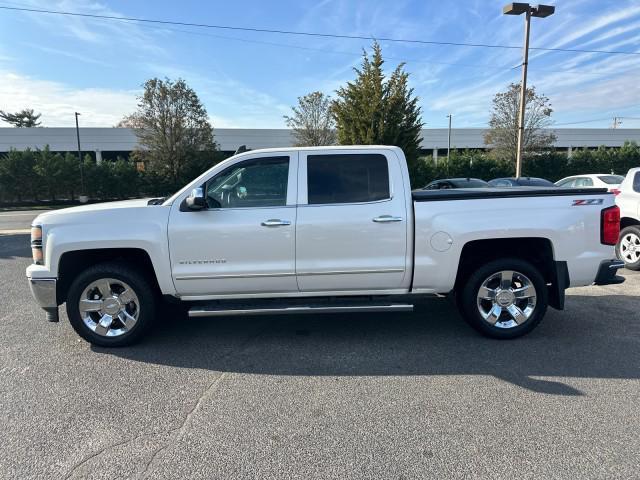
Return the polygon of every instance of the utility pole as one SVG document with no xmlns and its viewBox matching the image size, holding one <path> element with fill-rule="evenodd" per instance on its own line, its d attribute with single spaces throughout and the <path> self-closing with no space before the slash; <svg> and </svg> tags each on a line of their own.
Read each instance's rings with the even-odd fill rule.
<svg viewBox="0 0 640 480">
<path fill-rule="evenodd" d="M 448 137 L 447 158 L 447 169 L 448 167 L 450 156 L 451 142 L 451 138 L 452 118 L 452 114 L 447 114 L 448 120 Z"/>
<path fill-rule="evenodd" d="M 85 190 L 83 174 L 83 164 L 81 151 L 80 138 L 79 127 L 78 116 L 81 115 L 79 112 L 74 112 L 75 114 L 76 131 L 77 137 L 77 144 L 79 164 L 80 171 L 81 189 L 81 203 L 83 203 L 82 201 L 85 197 Z"/>
<path fill-rule="evenodd" d="M 516 178 L 521 177 L 523 151 L 526 89 L 528 64 L 528 58 L 530 31 L 530 24 L 532 16 L 544 18 L 555 13 L 555 7 L 546 5 L 538 5 L 534 7 L 527 3 L 509 3 L 503 9 L 503 13 L 509 15 L 519 15 L 525 12 L 525 26 L 521 85 L 518 121 L 517 155 L 516 160 Z"/>
<path fill-rule="evenodd" d="M 515 175 L 517 179 L 521 176 L 522 166 L 523 145 L 524 139 L 525 107 L 527 84 L 528 58 L 530 31 L 531 10 L 528 9 L 525 16 L 525 24 L 524 45 L 522 71 L 522 78 L 521 82 L 520 95 L 518 129 L 517 149 L 516 168 Z"/>
</svg>

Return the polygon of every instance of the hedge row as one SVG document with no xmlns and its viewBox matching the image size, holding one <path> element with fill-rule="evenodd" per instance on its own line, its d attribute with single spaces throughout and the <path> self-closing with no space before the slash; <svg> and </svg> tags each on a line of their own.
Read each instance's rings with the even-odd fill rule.
<svg viewBox="0 0 640 480">
<path fill-rule="evenodd" d="M 11 151 L 0 157 L 0 204 L 15 205 L 45 202 L 60 203 L 74 202 L 82 192 L 81 172 L 77 154 L 69 152 L 65 154 L 51 152 L 46 146 L 43 150 Z M 192 159 L 185 167 L 180 178 L 171 180 L 153 171 L 147 170 L 141 164 L 118 157 L 115 161 L 102 161 L 99 165 L 88 155 L 83 159 L 82 174 L 84 181 L 84 190 L 91 200 L 108 200 L 147 196 L 164 196 L 175 191 L 223 158 L 219 151 Z"/>
<path fill-rule="evenodd" d="M 569 158 L 566 152 L 551 151 L 537 155 L 524 157 L 522 172 L 523 176 L 539 177 L 554 181 L 569 176 L 581 174 L 610 173 L 625 175 L 630 168 L 640 166 L 640 148 L 636 142 L 626 142 L 621 148 L 608 148 L 602 147 L 595 150 L 574 150 Z M 432 180 L 440 178 L 471 177 L 487 180 L 502 177 L 512 177 L 515 173 L 514 162 L 494 160 L 489 153 L 475 150 L 452 151 L 449 163 L 445 157 L 439 156 L 437 164 L 431 156 L 421 158 L 419 164 L 412 169 L 412 187 L 419 188 Z"/>
<path fill-rule="evenodd" d="M 12 151 L 0 156 L 0 203 L 9 204 L 49 201 L 74 200 L 81 193 L 79 161 L 74 153 L 53 153 L 47 148 L 40 150 Z M 115 161 L 104 161 L 98 164 L 89 156 L 84 157 L 83 168 L 85 191 L 92 200 L 119 199 L 144 196 L 162 196 L 172 193 L 223 158 L 220 152 L 195 157 L 186 165 L 180 179 L 171 180 L 153 171 L 146 171 L 133 162 L 120 158 Z M 640 166 L 640 146 L 630 141 L 620 148 L 600 148 L 596 150 L 576 150 L 570 158 L 563 152 L 552 151 L 539 155 L 526 157 L 523 164 L 523 175 L 540 177 L 555 181 L 568 175 L 595 173 L 614 173 L 624 175 L 629 168 Z M 452 151 L 449 162 L 442 156 L 436 164 L 432 157 L 422 157 L 411 169 L 412 187 L 419 188 L 436 178 L 459 177 L 473 177 L 487 180 L 515 174 L 513 162 L 495 160 L 486 152 L 474 150 Z"/>
</svg>

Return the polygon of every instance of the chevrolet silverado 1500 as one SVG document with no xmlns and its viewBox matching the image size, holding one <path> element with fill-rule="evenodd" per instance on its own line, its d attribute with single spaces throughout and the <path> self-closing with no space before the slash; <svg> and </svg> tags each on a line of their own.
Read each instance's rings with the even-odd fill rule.
<svg viewBox="0 0 640 480">
<path fill-rule="evenodd" d="M 623 264 L 613 256 L 621 219 L 612 194 L 600 189 L 496 188 L 411 191 L 404 153 L 397 147 L 380 146 L 267 149 L 240 153 L 213 167 L 168 199 L 126 201 L 75 207 L 42 214 L 34 221 L 31 239 L 34 263 L 26 270 L 32 293 L 51 321 L 58 321 L 58 306 L 66 302 L 67 315 L 75 331 L 87 341 L 104 346 L 124 345 L 139 339 L 152 326 L 159 301 L 173 299 L 186 303 L 190 316 L 209 316 L 394 311 L 410 311 L 419 296 L 453 294 L 463 317 L 479 332 L 497 338 L 515 338 L 532 330 L 542 319 L 548 306 L 562 310 L 566 287 L 623 282 L 616 272 Z"/>
</svg>

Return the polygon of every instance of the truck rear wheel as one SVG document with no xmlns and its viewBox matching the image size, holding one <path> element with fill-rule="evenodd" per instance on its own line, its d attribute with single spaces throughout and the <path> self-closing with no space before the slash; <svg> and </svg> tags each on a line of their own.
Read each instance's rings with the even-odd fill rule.
<svg viewBox="0 0 640 480">
<path fill-rule="evenodd" d="M 529 332 L 538 325 L 544 316 L 548 305 L 548 294 L 545 280 L 537 268 L 529 262 L 515 258 L 492 261 L 480 267 L 469 276 L 457 295 L 459 309 L 463 317 L 474 329 L 487 336 L 500 339 L 509 339 L 521 336 Z"/>
<path fill-rule="evenodd" d="M 631 270 L 640 270 L 640 226 L 634 226 L 625 227 L 621 232 L 616 248 L 617 257 L 625 263 L 625 267 Z"/>
<path fill-rule="evenodd" d="M 92 266 L 78 275 L 69 288 L 66 304 L 67 312 L 71 325 L 80 336 L 92 344 L 107 347 L 117 347 L 131 344 L 139 340 L 150 327 L 155 315 L 156 296 L 148 281 L 141 274 L 121 263 L 108 262 Z"/>
</svg>

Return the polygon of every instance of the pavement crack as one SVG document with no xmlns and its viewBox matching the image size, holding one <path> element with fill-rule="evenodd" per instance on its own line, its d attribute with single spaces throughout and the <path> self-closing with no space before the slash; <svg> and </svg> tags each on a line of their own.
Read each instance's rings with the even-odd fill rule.
<svg viewBox="0 0 640 480">
<path fill-rule="evenodd" d="M 163 432 L 159 432 L 151 434 L 142 434 L 127 440 L 113 444 L 108 445 L 85 457 L 72 467 L 68 474 L 62 480 L 68 480 L 78 468 L 86 464 L 109 449 L 115 448 L 137 440 L 144 437 L 163 435 L 170 436 L 166 442 L 155 449 L 149 459 L 145 464 L 144 470 L 137 475 L 137 478 L 144 478 L 157 457 L 173 443 L 179 440 L 187 430 L 191 419 L 201 406 L 206 397 L 214 393 L 219 387 L 223 380 L 228 374 L 228 372 L 222 372 L 200 395 L 192 408 L 187 414 L 181 424 L 177 427 Z M 244 352 L 253 341 L 261 336 L 272 324 L 272 322 L 265 322 L 254 334 L 249 336 L 237 349 L 220 355 L 219 359 L 224 359 L 238 354 Z"/>
<path fill-rule="evenodd" d="M 189 427 L 190 421 L 200 408 L 205 399 L 217 391 L 225 377 L 227 376 L 228 372 L 223 372 L 202 392 L 192 409 L 188 412 L 180 426 L 173 429 L 168 432 L 169 438 L 167 442 L 155 449 L 147 462 L 146 462 L 144 470 L 139 474 L 137 478 L 145 478 L 153 463 L 158 456 L 171 445 L 180 440 Z"/>
<path fill-rule="evenodd" d="M 83 458 L 73 466 L 69 472 L 63 477 L 62 476 L 63 480 L 67 480 L 81 467 L 86 464 L 106 451 L 110 449 L 119 447 L 135 441 L 141 438 L 152 435 L 153 434 L 142 434 L 126 440 L 111 444 L 109 444 L 93 453 L 88 455 Z"/>
</svg>

